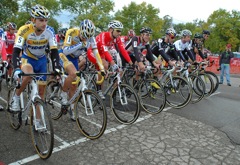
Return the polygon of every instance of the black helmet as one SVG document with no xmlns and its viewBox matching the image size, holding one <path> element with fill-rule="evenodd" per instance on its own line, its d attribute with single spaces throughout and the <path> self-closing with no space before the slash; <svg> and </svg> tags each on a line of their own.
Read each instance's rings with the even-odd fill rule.
<svg viewBox="0 0 240 165">
<path fill-rule="evenodd" d="M 194 38 L 200 39 L 203 38 L 203 35 L 199 33 L 195 33 Z"/>
<path fill-rule="evenodd" d="M 152 34 L 152 29 L 151 29 L 148 27 L 143 27 L 140 29 L 140 33 L 147 33 Z"/>
<path fill-rule="evenodd" d="M 207 30 L 203 30 L 202 34 L 205 34 L 210 35 L 210 31 Z"/>
</svg>

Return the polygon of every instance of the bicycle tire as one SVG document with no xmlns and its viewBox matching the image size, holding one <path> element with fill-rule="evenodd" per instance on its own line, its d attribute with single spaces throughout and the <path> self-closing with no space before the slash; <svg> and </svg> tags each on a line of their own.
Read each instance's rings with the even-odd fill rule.
<svg viewBox="0 0 240 165">
<path fill-rule="evenodd" d="M 209 97 L 212 93 L 214 88 L 214 84 L 212 79 L 211 76 L 205 73 L 200 73 L 198 76 L 204 81 L 205 87 L 205 96 L 203 97 Z M 197 88 L 199 89 L 198 85 Z"/>
<path fill-rule="evenodd" d="M 210 71 L 205 71 L 205 73 L 210 75 L 212 79 L 214 84 L 214 88 L 212 92 L 213 93 L 215 93 L 217 90 L 219 86 L 219 80 L 216 74 Z"/>
<path fill-rule="evenodd" d="M 54 142 L 54 134 L 52 122 L 49 110 L 45 104 L 41 99 L 36 97 L 30 108 L 30 130 L 32 142 L 34 147 L 41 159 L 48 159 L 51 155 L 53 150 Z M 34 120 L 34 113 L 38 113 L 33 111 L 33 109 L 40 110 L 42 110 L 44 115 L 44 119 L 46 127 L 40 130 L 36 130 Z M 43 122 L 42 123 L 44 126 Z M 33 107 L 34 105 L 34 109 Z"/>
<path fill-rule="evenodd" d="M 137 94 L 133 88 L 129 85 L 122 83 L 115 87 L 114 87 L 110 95 L 110 107 L 115 117 L 120 123 L 125 124 L 131 124 L 135 122 L 138 118 L 140 114 L 140 103 L 139 98 Z M 122 98 L 119 97 L 119 90 L 121 93 Z"/>
<path fill-rule="evenodd" d="M 62 116 L 61 101 L 60 95 L 61 91 L 61 87 L 59 83 L 55 80 L 51 79 L 52 80 L 49 80 L 46 86 L 45 91 L 45 102 L 49 109 L 50 109 L 51 117 L 52 119 L 56 120 L 60 118 Z"/>
<path fill-rule="evenodd" d="M 172 87 L 171 80 L 172 79 L 167 79 L 164 85 L 164 87 L 166 94 L 166 103 L 173 108 L 179 109 L 185 107 L 191 101 L 192 95 L 192 91 L 193 93 L 191 86 L 188 81 L 184 78 L 179 76 L 173 76 L 172 78 L 173 82 L 173 86 Z M 186 86 L 186 90 L 185 88 Z"/>
<path fill-rule="evenodd" d="M 6 111 L 8 118 L 10 122 L 11 127 L 15 130 L 18 130 L 21 126 L 22 122 L 21 115 L 21 111 L 16 113 L 14 113 L 10 112 L 10 108 L 12 101 L 12 99 L 16 92 L 16 88 L 12 86 L 12 87 L 9 88 L 7 98 L 7 105 L 6 110 L 8 111 Z"/>
<path fill-rule="evenodd" d="M 157 80 L 153 79 L 149 78 L 151 79 L 141 80 L 139 81 L 141 81 L 139 85 L 138 94 L 141 100 L 141 105 L 143 109 L 147 112 L 151 114 L 157 114 L 161 112 L 165 107 L 166 103 L 166 95 L 163 87 Z M 156 106 L 157 105 L 159 106 Z"/>
<path fill-rule="evenodd" d="M 81 92 L 75 103 L 73 113 L 75 113 L 76 119 L 77 124 L 80 131 L 84 136 L 92 140 L 97 139 L 102 136 L 106 128 L 107 124 L 107 114 L 105 104 L 96 92 L 92 90 L 86 90 L 82 92 Z M 89 101 L 86 102 L 86 106 L 84 106 L 84 99 Z M 90 110 L 92 106 L 93 111 L 91 114 Z"/>
<path fill-rule="evenodd" d="M 190 73 L 189 77 L 191 82 L 193 92 L 192 96 L 191 103 L 194 104 L 200 101 L 204 98 L 205 92 L 205 85 L 202 79 L 195 75 L 191 75 Z"/>
</svg>

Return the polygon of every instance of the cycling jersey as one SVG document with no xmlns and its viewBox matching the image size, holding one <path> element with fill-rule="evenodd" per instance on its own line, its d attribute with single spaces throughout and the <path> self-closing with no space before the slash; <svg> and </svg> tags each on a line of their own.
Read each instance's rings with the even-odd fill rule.
<svg viewBox="0 0 240 165">
<path fill-rule="evenodd" d="M 187 61 L 189 58 L 190 57 L 193 62 L 194 60 L 194 56 L 192 52 L 190 50 L 191 46 L 191 42 L 187 42 L 183 43 L 181 39 L 176 41 L 175 40 L 174 44 L 177 52 L 179 56 L 183 61 Z"/>
<path fill-rule="evenodd" d="M 78 62 L 78 57 L 83 54 L 88 53 L 88 55 L 93 56 L 96 58 L 96 61 L 100 68 L 101 69 L 103 69 L 103 67 L 101 59 L 97 50 L 97 44 L 95 38 L 93 37 L 88 38 L 86 41 L 82 41 L 79 36 L 80 30 L 75 28 L 71 29 L 69 29 L 66 33 L 62 51 L 67 57 L 67 58 L 75 64 L 76 69 L 78 69 L 77 60 Z"/>
<path fill-rule="evenodd" d="M 96 36 L 97 45 L 99 53 L 101 57 L 101 58 L 105 59 L 109 62 L 111 62 L 113 60 L 111 54 L 109 52 L 110 49 L 114 46 L 118 48 L 119 50 L 119 52 L 124 58 L 127 62 L 130 62 L 131 60 L 127 52 L 124 47 L 124 44 L 122 42 L 120 37 L 113 39 L 112 40 L 110 32 L 103 32 Z"/>
<path fill-rule="evenodd" d="M 167 62 L 172 59 L 176 60 L 176 61 L 178 60 L 178 56 L 175 50 L 175 46 L 174 45 L 170 43 L 166 43 L 165 41 L 165 37 L 161 38 L 160 38 L 156 41 L 155 42 L 152 46 L 151 49 L 152 53 L 158 57 L 160 54 L 166 62 Z"/>
<path fill-rule="evenodd" d="M 7 60 L 7 54 L 5 46 L 5 42 L 3 40 L 2 41 L 0 37 L 0 52 L 2 60 L 5 61 Z"/>
<path fill-rule="evenodd" d="M 50 49 L 57 49 L 57 44 L 54 32 L 52 28 L 48 26 L 46 28 L 38 37 L 35 33 L 34 26 L 33 24 L 29 24 L 21 27 L 20 28 L 18 31 L 14 46 L 14 47 L 18 48 L 23 49 L 23 54 L 36 60 L 37 60 L 42 57 L 45 56 L 45 50 L 49 43 Z"/>
<path fill-rule="evenodd" d="M 140 59 L 140 55 L 141 55 L 143 50 L 146 49 L 147 51 L 146 57 L 148 61 L 152 63 L 155 60 L 151 51 L 150 47 L 149 42 L 145 43 L 146 42 L 141 42 L 140 37 L 138 36 L 134 36 L 127 44 L 125 48 L 129 53 L 130 54 L 134 56 L 137 61 L 138 62 L 142 62 L 141 57 Z"/>
<path fill-rule="evenodd" d="M 201 42 L 200 44 L 196 43 L 194 39 L 190 42 L 192 42 L 191 49 L 194 55 L 194 56 L 196 60 L 196 54 L 199 54 L 202 59 L 205 59 L 206 58 L 204 54 L 202 52 L 203 45 Z"/>
<path fill-rule="evenodd" d="M 14 34 L 9 33 L 11 32 L 5 32 L 3 38 L 3 39 L 5 42 L 5 46 L 7 54 L 8 54 L 12 55 L 13 51 L 14 42 L 16 38 L 16 35 Z"/>
</svg>

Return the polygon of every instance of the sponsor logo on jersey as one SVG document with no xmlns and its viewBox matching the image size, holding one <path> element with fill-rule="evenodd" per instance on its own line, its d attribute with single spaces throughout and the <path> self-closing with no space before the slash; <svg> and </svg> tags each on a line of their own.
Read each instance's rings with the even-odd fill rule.
<svg viewBox="0 0 240 165">
<path fill-rule="evenodd" d="M 44 39 L 46 40 L 37 40 L 39 41 L 33 40 L 29 40 L 28 39 L 27 44 L 32 45 L 44 45 L 48 43 L 48 40 Z"/>
<path fill-rule="evenodd" d="M 29 31 L 30 28 L 27 26 L 20 32 L 20 34 L 18 35 L 23 36 L 24 36 L 25 33 Z"/>
</svg>

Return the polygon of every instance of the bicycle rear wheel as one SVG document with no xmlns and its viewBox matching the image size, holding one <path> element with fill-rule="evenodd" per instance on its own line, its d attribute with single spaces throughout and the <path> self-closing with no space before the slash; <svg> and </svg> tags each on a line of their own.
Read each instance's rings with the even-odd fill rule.
<svg viewBox="0 0 240 165">
<path fill-rule="evenodd" d="M 166 101 L 168 105 L 172 107 L 177 109 L 185 107 L 191 100 L 192 96 L 192 90 L 191 86 L 186 79 L 183 78 L 178 76 L 173 76 L 171 82 L 171 79 L 167 79 L 167 80 L 164 85 L 164 87 L 166 94 Z"/>
<path fill-rule="evenodd" d="M 30 108 L 30 131 L 32 139 L 32 142 L 35 149 L 40 157 L 40 158 L 45 159 L 49 158 L 51 155 L 53 150 L 54 140 L 54 134 L 52 122 L 50 115 L 50 113 L 44 102 L 39 98 L 35 98 L 35 99 Z M 37 126 L 36 122 L 36 118 L 40 119 L 40 126 Z"/>
<path fill-rule="evenodd" d="M 213 89 L 212 93 L 216 92 L 219 86 L 219 80 L 216 74 L 210 71 L 203 71 L 210 76 L 212 78 L 214 86 Z"/>
<path fill-rule="evenodd" d="M 160 83 L 157 80 L 153 79 L 148 79 L 144 80 L 140 83 L 138 93 L 141 99 L 140 101 L 142 106 L 145 111 L 151 114 L 156 114 L 161 112 L 164 108 L 166 104 L 166 97 L 164 89 Z"/>
<path fill-rule="evenodd" d="M 123 84 L 120 84 L 113 89 L 110 98 L 110 107 L 115 117 L 120 123 L 125 124 L 131 124 L 135 122 L 138 118 L 140 113 L 140 103 L 139 98 L 137 94 L 131 86 L 121 83 Z"/>
<path fill-rule="evenodd" d="M 49 80 L 46 86 L 45 91 L 45 101 L 49 109 L 51 114 L 51 118 L 55 120 L 59 119 L 62 115 L 61 103 L 61 99 L 60 95 L 61 91 L 61 85 L 55 80 Z"/>
<path fill-rule="evenodd" d="M 81 133 L 85 136 L 90 139 L 96 139 L 100 137 L 101 137 L 105 130 L 107 125 L 107 117 L 106 108 L 102 100 L 97 93 L 92 90 L 86 90 L 82 93 L 81 93 L 75 104 L 74 108 L 73 113 L 75 113 L 76 119 L 77 124 Z"/>
</svg>

